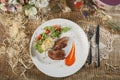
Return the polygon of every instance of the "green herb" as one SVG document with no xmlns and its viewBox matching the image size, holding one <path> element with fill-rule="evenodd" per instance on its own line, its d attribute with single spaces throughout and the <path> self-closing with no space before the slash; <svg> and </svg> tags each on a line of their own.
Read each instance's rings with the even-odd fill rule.
<svg viewBox="0 0 120 80">
<path fill-rule="evenodd" d="M 43 46 L 38 44 L 37 43 L 36 48 L 38 51 L 38 52 L 42 53 L 43 52 L 42 47 Z"/>
<path fill-rule="evenodd" d="M 39 40 L 37 43 L 37 44 L 42 45 L 43 41 L 44 40 Z"/>
<path fill-rule="evenodd" d="M 48 35 L 44 33 L 40 35 L 42 35 L 42 40 L 45 40 L 48 36 Z"/>
<path fill-rule="evenodd" d="M 62 30 L 62 32 L 67 32 L 72 28 L 67 27 L 63 27 Z"/>
<path fill-rule="evenodd" d="M 47 26 L 43 29 L 46 30 L 47 29 L 51 31 L 55 31 L 54 27 L 52 26 Z"/>
<path fill-rule="evenodd" d="M 63 32 L 64 32 L 64 33 L 69 31 L 71 28 L 67 27 L 60 28 L 60 30 L 55 30 L 55 27 L 53 26 L 47 26 L 43 29 L 46 30 L 50 30 L 50 32 L 51 33 L 47 34 L 43 32 L 42 34 L 39 34 L 43 37 L 38 41 L 36 42 L 35 49 L 37 49 L 41 54 L 43 52 L 42 48 L 42 44 L 45 39 L 49 37 L 55 38 L 59 38 Z"/>
<path fill-rule="evenodd" d="M 33 46 L 36 50 L 37 48 L 37 42 L 33 42 Z"/>
<path fill-rule="evenodd" d="M 62 32 L 56 31 L 54 32 L 53 32 L 49 35 L 53 38 L 55 38 L 58 37 L 56 38 L 60 37 L 61 33 Z"/>
</svg>

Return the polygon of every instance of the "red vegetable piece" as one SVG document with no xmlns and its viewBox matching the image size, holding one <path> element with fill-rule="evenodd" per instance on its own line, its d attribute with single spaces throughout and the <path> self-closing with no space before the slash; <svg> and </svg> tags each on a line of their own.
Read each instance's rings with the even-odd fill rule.
<svg viewBox="0 0 120 80">
<path fill-rule="evenodd" d="M 42 37 L 43 36 L 39 35 L 36 37 L 36 40 L 40 40 Z"/>
<path fill-rule="evenodd" d="M 53 25 L 54 29 L 59 31 L 60 30 L 61 30 L 60 26 L 58 25 L 54 25 L 54 27 Z"/>
<path fill-rule="evenodd" d="M 48 30 L 47 28 L 45 31 L 45 34 L 49 34 L 50 32 L 49 28 Z"/>
</svg>

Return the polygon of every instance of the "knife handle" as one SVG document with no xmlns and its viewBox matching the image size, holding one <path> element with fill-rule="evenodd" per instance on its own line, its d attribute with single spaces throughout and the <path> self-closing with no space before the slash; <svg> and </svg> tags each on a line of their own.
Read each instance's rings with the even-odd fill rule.
<svg viewBox="0 0 120 80">
<path fill-rule="evenodd" d="M 97 62 L 96 67 L 100 67 L 100 56 L 99 45 L 97 45 L 98 53 Z"/>
</svg>

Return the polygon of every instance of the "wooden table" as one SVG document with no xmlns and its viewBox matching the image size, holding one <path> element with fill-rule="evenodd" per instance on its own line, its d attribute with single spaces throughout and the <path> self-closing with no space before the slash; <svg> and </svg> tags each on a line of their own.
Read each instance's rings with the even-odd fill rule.
<svg viewBox="0 0 120 80">
<path fill-rule="evenodd" d="M 102 60 L 101 65 L 99 68 L 95 68 L 95 65 L 94 64 L 90 65 L 91 66 L 86 65 L 80 70 L 76 73 L 68 77 L 64 78 L 53 78 L 46 75 L 41 72 L 34 66 L 30 69 L 28 69 L 25 73 L 28 80 L 120 80 L 120 49 L 119 51 L 120 47 L 120 36 L 118 33 L 119 37 L 118 38 L 114 40 L 113 45 L 113 51 L 110 53 L 109 58 L 108 60 Z M 14 74 L 11 69 L 9 65 L 8 64 L 6 56 L 2 55 L 0 57 L 0 80 L 25 80 L 24 76 L 19 76 Z M 58 16 L 61 17 L 63 16 Z M 1 24 L 0 26 L 2 26 Z"/>
<path fill-rule="evenodd" d="M 58 79 L 60 78 L 54 78 L 47 76 L 38 70 L 35 66 L 29 70 L 26 71 L 26 75 L 28 79 L 29 80 L 119 80 L 120 78 L 119 74 L 120 76 L 120 49 L 119 51 L 120 47 L 120 37 L 114 41 L 114 49 L 110 54 L 110 59 L 108 60 L 104 60 L 101 62 L 101 66 L 99 68 L 95 68 L 94 64 L 89 66 L 85 66 L 80 70 L 76 73 L 69 77 Z M 6 61 L 6 60 L 5 56 L 0 56 L 0 80 L 25 80 L 23 76 L 18 76 L 13 74 L 13 72 L 12 72 L 10 67 Z M 111 70 L 114 68 L 112 67 L 113 65 L 116 69 L 115 70 Z M 112 66 L 108 66 L 107 63 L 111 65 L 112 65 Z"/>
</svg>

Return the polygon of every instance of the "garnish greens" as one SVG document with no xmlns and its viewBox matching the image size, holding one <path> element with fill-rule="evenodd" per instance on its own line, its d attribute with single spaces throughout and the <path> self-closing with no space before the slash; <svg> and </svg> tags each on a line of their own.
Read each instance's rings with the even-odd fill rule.
<svg viewBox="0 0 120 80">
<path fill-rule="evenodd" d="M 48 50 L 49 49 L 53 47 L 55 42 L 54 41 L 55 38 L 59 38 L 63 32 L 64 33 L 69 31 L 72 29 L 69 27 L 62 27 L 58 25 L 53 25 L 55 26 L 47 26 L 42 30 L 44 30 L 43 33 L 39 34 L 36 38 L 34 46 L 36 50 L 37 48 L 38 52 L 43 53 L 43 52 Z"/>
</svg>

